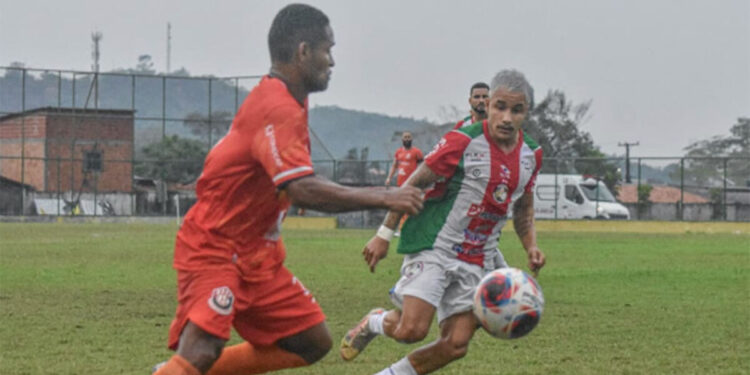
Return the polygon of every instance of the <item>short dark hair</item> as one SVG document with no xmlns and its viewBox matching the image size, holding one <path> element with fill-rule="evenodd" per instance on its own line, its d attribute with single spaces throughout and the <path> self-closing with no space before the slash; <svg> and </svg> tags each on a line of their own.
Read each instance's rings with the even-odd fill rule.
<svg viewBox="0 0 750 375">
<path fill-rule="evenodd" d="M 268 44 L 272 62 L 290 62 L 294 54 L 295 48 L 302 42 L 307 42 L 314 46 L 318 43 L 326 39 L 325 27 L 329 25 L 329 19 L 323 12 L 316 8 L 305 4 L 290 4 L 280 10 L 275 17 L 272 23 L 268 36 Z"/>
<path fill-rule="evenodd" d="M 470 93 L 470 97 L 472 94 L 474 89 L 481 88 L 483 88 L 489 90 L 489 85 L 483 82 L 477 82 L 471 86 Z"/>
</svg>

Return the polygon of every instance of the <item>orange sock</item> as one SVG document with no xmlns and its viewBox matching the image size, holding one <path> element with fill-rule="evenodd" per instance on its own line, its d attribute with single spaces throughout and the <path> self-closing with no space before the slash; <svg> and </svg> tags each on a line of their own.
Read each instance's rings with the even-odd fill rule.
<svg viewBox="0 0 750 375">
<path fill-rule="evenodd" d="M 152 375 L 201 375 L 199 371 L 188 362 L 187 360 L 180 356 L 175 354 L 171 357 L 169 361 L 156 372 Z"/>
<path fill-rule="evenodd" d="M 261 347 L 255 347 L 246 342 L 240 344 L 226 347 L 218 359 L 206 375 L 243 375 L 260 374 L 276 370 L 303 366 L 307 365 L 306 361 L 299 356 L 281 349 L 274 345 Z"/>
</svg>

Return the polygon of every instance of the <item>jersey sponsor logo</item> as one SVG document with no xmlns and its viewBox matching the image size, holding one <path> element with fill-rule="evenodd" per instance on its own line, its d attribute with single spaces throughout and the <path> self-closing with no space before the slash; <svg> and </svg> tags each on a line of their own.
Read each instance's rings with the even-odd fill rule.
<svg viewBox="0 0 750 375">
<path fill-rule="evenodd" d="M 480 218 L 496 223 L 501 220 L 507 219 L 506 218 L 506 216 L 502 215 L 495 214 L 490 212 L 485 211 L 479 214 Z"/>
<path fill-rule="evenodd" d="M 212 292 L 211 296 L 208 300 L 208 304 L 210 308 L 218 313 L 218 314 L 227 316 L 231 314 L 234 300 L 233 294 L 230 288 L 225 286 L 215 288 Z"/>
<path fill-rule="evenodd" d="M 506 218 L 504 215 L 501 215 L 490 212 L 488 212 L 484 206 L 480 204 L 471 204 L 467 212 L 467 216 L 472 218 L 477 217 L 490 222 L 494 226 L 498 222 Z"/>
<path fill-rule="evenodd" d="M 483 253 L 485 251 L 480 247 L 465 247 L 460 244 L 454 244 L 452 248 L 452 250 L 458 254 L 466 255 L 468 256 L 472 256 Z"/>
<path fill-rule="evenodd" d="M 497 203 L 504 203 L 506 200 L 508 196 L 508 190 L 509 192 L 508 186 L 504 184 L 499 184 L 495 189 L 493 193 L 493 197 Z"/>
<path fill-rule="evenodd" d="M 482 172 L 481 168 L 473 168 L 470 173 L 474 178 L 478 178 L 481 177 L 482 173 Z"/>
<path fill-rule="evenodd" d="M 464 159 L 468 162 L 484 162 L 489 161 L 489 154 L 486 152 L 465 152 L 464 155 Z"/>
<path fill-rule="evenodd" d="M 477 246 L 485 244 L 488 238 L 488 235 L 481 233 L 476 232 L 468 229 L 464 229 L 464 239 L 466 244 Z"/>
<path fill-rule="evenodd" d="M 497 225 L 496 221 L 487 220 L 482 223 L 483 224 L 478 225 L 475 229 L 480 232 L 487 231 L 491 230 L 493 228 Z"/>
<path fill-rule="evenodd" d="M 279 153 L 276 141 L 275 136 L 274 128 L 272 124 L 270 124 L 265 127 L 265 134 L 268 139 L 270 145 L 272 156 L 276 165 L 279 167 L 283 167 L 283 163 Z"/>
<path fill-rule="evenodd" d="M 482 205 L 476 204 L 471 204 L 467 213 L 467 216 L 472 218 L 477 216 L 484 212 L 484 208 Z"/>
</svg>

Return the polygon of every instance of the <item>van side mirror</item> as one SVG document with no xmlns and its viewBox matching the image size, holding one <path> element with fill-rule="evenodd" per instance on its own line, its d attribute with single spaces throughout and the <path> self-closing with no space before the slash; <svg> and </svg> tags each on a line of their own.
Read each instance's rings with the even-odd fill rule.
<svg viewBox="0 0 750 375">
<path fill-rule="evenodd" d="M 584 203 L 584 200 L 582 196 L 578 195 L 576 195 L 575 200 L 576 203 L 579 204 L 579 205 Z"/>
</svg>

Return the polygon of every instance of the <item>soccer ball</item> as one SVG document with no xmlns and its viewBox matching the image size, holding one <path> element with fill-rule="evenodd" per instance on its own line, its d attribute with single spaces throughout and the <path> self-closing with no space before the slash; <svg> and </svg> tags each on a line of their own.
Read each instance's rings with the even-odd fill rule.
<svg viewBox="0 0 750 375">
<path fill-rule="evenodd" d="M 544 305 L 544 299 L 542 291 L 536 280 L 526 273 L 516 268 L 505 268 L 495 270 L 489 273 L 482 279 L 475 292 L 474 299 L 474 313 L 483 327 L 490 335 L 504 339 L 512 339 L 524 336 L 530 332 L 538 323 L 541 317 Z"/>
</svg>

